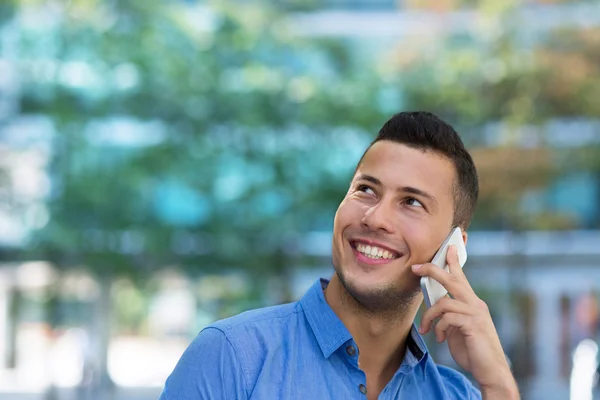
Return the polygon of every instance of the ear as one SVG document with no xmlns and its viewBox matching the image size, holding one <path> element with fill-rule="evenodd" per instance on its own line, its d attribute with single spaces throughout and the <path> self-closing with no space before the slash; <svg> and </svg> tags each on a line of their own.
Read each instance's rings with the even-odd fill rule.
<svg viewBox="0 0 600 400">
<path fill-rule="evenodd" d="M 465 231 L 461 229 L 463 241 L 464 241 L 465 246 L 467 245 L 468 237 L 468 233 Z"/>
</svg>

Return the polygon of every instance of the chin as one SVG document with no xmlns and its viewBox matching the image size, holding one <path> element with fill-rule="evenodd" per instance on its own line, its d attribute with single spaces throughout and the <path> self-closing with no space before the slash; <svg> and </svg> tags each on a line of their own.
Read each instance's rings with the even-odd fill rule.
<svg viewBox="0 0 600 400">
<path fill-rule="evenodd" d="M 336 270 L 339 279 L 346 292 L 364 308 L 372 312 L 405 309 L 420 292 L 419 286 L 409 288 L 399 287 L 393 283 L 398 281 L 394 280 L 365 276 L 362 280 L 358 277 Z"/>
</svg>

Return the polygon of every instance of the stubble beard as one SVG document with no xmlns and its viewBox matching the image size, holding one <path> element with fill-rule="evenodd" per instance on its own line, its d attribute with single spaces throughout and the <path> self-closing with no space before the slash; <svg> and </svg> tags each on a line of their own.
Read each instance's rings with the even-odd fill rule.
<svg viewBox="0 0 600 400">
<path fill-rule="evenodd" d="M 396 320 L 403 319 L 413 304 L 420 291 L 419 288 L 411 290 L 402 289 L 390 284 L 364 290 L 357 288 L 355 284 L 347 279 L 344 274 L 342 268 L 334 264 L 335 271 L 344 289 L 344 303 L 355 308 L 360 312 L 366 315 L 374 317 L 380 317 L 387 320 Z"/>
</svg>

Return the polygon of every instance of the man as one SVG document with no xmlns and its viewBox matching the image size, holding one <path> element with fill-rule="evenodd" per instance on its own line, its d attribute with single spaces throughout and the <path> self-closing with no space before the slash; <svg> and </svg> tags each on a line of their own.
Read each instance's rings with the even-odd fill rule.
<svg viewBox="0 0 600 400">
<path fill-rule="evenodd" d="M 478 196 L 478 181 L 473 161 L 455 130 L 430 112 L 411 112 L 394 115 L 382 128 L 359 162 L 347 193 L 335 214 L 332 249 L 332 259 L 335 272 L 330 281 L 318 280 L 299 302 L 251 311 L 217 322 L 202 330 L 183 355 L 167 381 L 160 400 L 203 399 L 411 399 L 519 399 L 519 394 L 485 303 L 475 295 L 458 263 L 456 249 L 451 247 L 448 253 L 449 272 L 428 263 L 453 227 L 460 226 L 465 232 L 470 222 Z M 420 335 L 433 331 L 438 341 L 446 341 L 457 364 L 471 373 L 478 384 L 479 390 L 457 371 L 434 364 Z M 413 322 L 423 299 L 419 282 L 421 276 L 429 276 L 441 283 L 451 294 L 425 312 L 418 330 Z"/>
</svg>

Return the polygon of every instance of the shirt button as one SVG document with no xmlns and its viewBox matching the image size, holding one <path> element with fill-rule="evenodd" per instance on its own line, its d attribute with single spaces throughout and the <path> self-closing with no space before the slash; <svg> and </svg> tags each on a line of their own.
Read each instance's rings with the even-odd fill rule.
<svg viewBox="0 0 600 400">
<path fill-rule="evenodd" d="M 347 354 L 350 356 L 354 356 L 356 352 L 353 346 L 348 346 L 346 349 Z"/>
<path fill-rule="evenodd" d="M 360 384 L 359 387 L 360 392 L 363 394 L 367 394 L 367 388 L 364 386 L 366 385 Z"/>
</svg>

